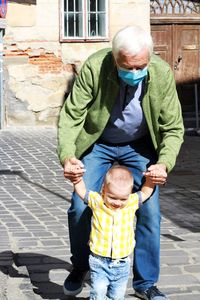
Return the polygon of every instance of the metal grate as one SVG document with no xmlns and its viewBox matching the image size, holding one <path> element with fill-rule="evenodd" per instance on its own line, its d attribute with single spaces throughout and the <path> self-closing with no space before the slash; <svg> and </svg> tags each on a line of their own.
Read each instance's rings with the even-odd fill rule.
<svg viewBox="0 0 200 300">
<path fill-rule="evenodd" d="M 107 21 L 108 7 L 107 9 L 108 4 L 108 0 L 63 0 L 63 20 L 64 36 L 68 38 L 84 38 L 89 39 L 98 38 L 96 39 L 103 38 L 107 38 Z"/>
<path fill-rule="evenodd" d="M 200 1 L 198 0 L 194 1 L 180 0 L 150 0 L 150 7 L 151 15 L 155 15 L 153 14 L 160 15 L 188 15 L 200 14 Z"/>
</svg>

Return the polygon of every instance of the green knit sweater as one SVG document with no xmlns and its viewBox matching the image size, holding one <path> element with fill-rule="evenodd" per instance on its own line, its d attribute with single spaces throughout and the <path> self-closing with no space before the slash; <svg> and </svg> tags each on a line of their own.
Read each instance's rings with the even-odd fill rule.
<svg viewBox="0 0 200 300">
<path fill-rule="evenodd" d="M 60 113 L 58 128 L 58 154 L 62 165 L 65 159 L 73 157 L 79 158 L 101 135 L 107 123 L 119 90 L 119 81 L 116 68 L 112 54 L 111 49 L 103 49 L 93 54 L 87 59 L 75 81 L 71 92 L 66 100 Z M 165 163 L 169 172 L 173 168 L 183 140 L 184 130 L 181 108 L 177 93 L 173 74 L 168 64 L 156 55 L 152 55 L 148 67 L 148 77 L 146 81 L 146 88 L 144 97 L 142 101 L 142 105 L 144 113 L 149 129 L 153 144 L 158 154 L 158 163 Z"/>
</svg>

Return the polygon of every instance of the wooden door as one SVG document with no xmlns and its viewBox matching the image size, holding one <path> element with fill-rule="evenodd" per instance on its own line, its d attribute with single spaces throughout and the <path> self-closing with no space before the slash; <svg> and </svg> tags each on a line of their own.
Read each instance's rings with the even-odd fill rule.
<svg viewBox="0 0 200 300">
<path fill-rule="evenodd" d="M 174 28 L 173 33 L 174 34 L 173 39 L 173 45 L 174 43 L 173 52 L 174 70 L 175 76 L 177 83 L 193 83 L 198 81 L 200 77 L 200 25 L 173 25 Z"/>
<path fill-rule="evenodd" d="M 177 85 L 177 89 L 182 106 L 183 112 L 190 112 L 195 111 L 196 107 L 195 106 L 198 95 L 200 95 L 200 89 L 199 85 L 200 75 L 200 25 L 188 24 L 187 25 L 181 24 L 151 24 L 151 30 L 154 42 L 154 49 L 155 53 L 161 56 L 165 60 L 169 63 L 174 73 L 175 78 Z"/>
<path fill-rule="evenodd" d="M 173 34 L 171 25 L 152 25 L 151 28 L 151 33 L 153 38 L 154 44 L 154 52 L 169 63 L 171 66 L 173 59 L 173 55 L 172 32 Z"/>
</svg>

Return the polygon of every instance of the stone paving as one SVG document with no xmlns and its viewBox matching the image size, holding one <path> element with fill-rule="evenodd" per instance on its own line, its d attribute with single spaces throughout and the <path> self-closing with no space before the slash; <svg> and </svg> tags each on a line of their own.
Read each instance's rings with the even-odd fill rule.
<svg viewBox="0 0 200 300">
<path fill-rule="evenodd" d="M 66 211 L 69 206 L 72 187 L 63 177 L 62 169 L 59 163 L 56 152 L 56 128 L 41 128 L 13 128 L 0 131 L 0 277 L 0 300 L 73 299 L 63 295 L 62 284 L 71 267 L 67 219 Z M 161 189 L 161 210 L 163 215 L 161 233 L 161 274 L 158 286 L 168 294 L 170 300 L 200 300 L 200 168 L 200 136 L 185 136 L 185 140 L 174 171 L 170 174 L 167 186 Z M 86 281 L 84 290 L 75 299 L 88 299 L 90 282 Z M 125 299 L 135 299 L 130 279 Z"/>
</svg>

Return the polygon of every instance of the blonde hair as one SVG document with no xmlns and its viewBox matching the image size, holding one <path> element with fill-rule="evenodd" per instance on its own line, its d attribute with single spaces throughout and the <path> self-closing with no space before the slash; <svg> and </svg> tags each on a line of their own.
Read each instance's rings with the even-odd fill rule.
<svg viewBox="0 0 200 300">
<path fill-rule="evenodd" d="M 131 171 L 126 167 L 121 165 L 116 165 L 109 169 L 105 177 L 104 184 L 104 186 L 109 186 L 110 184 L 114 184 L 118 186 L 122 186 L 128 189 L 132 190 L 134 182 L 133 176 Z"/>
</svg>

